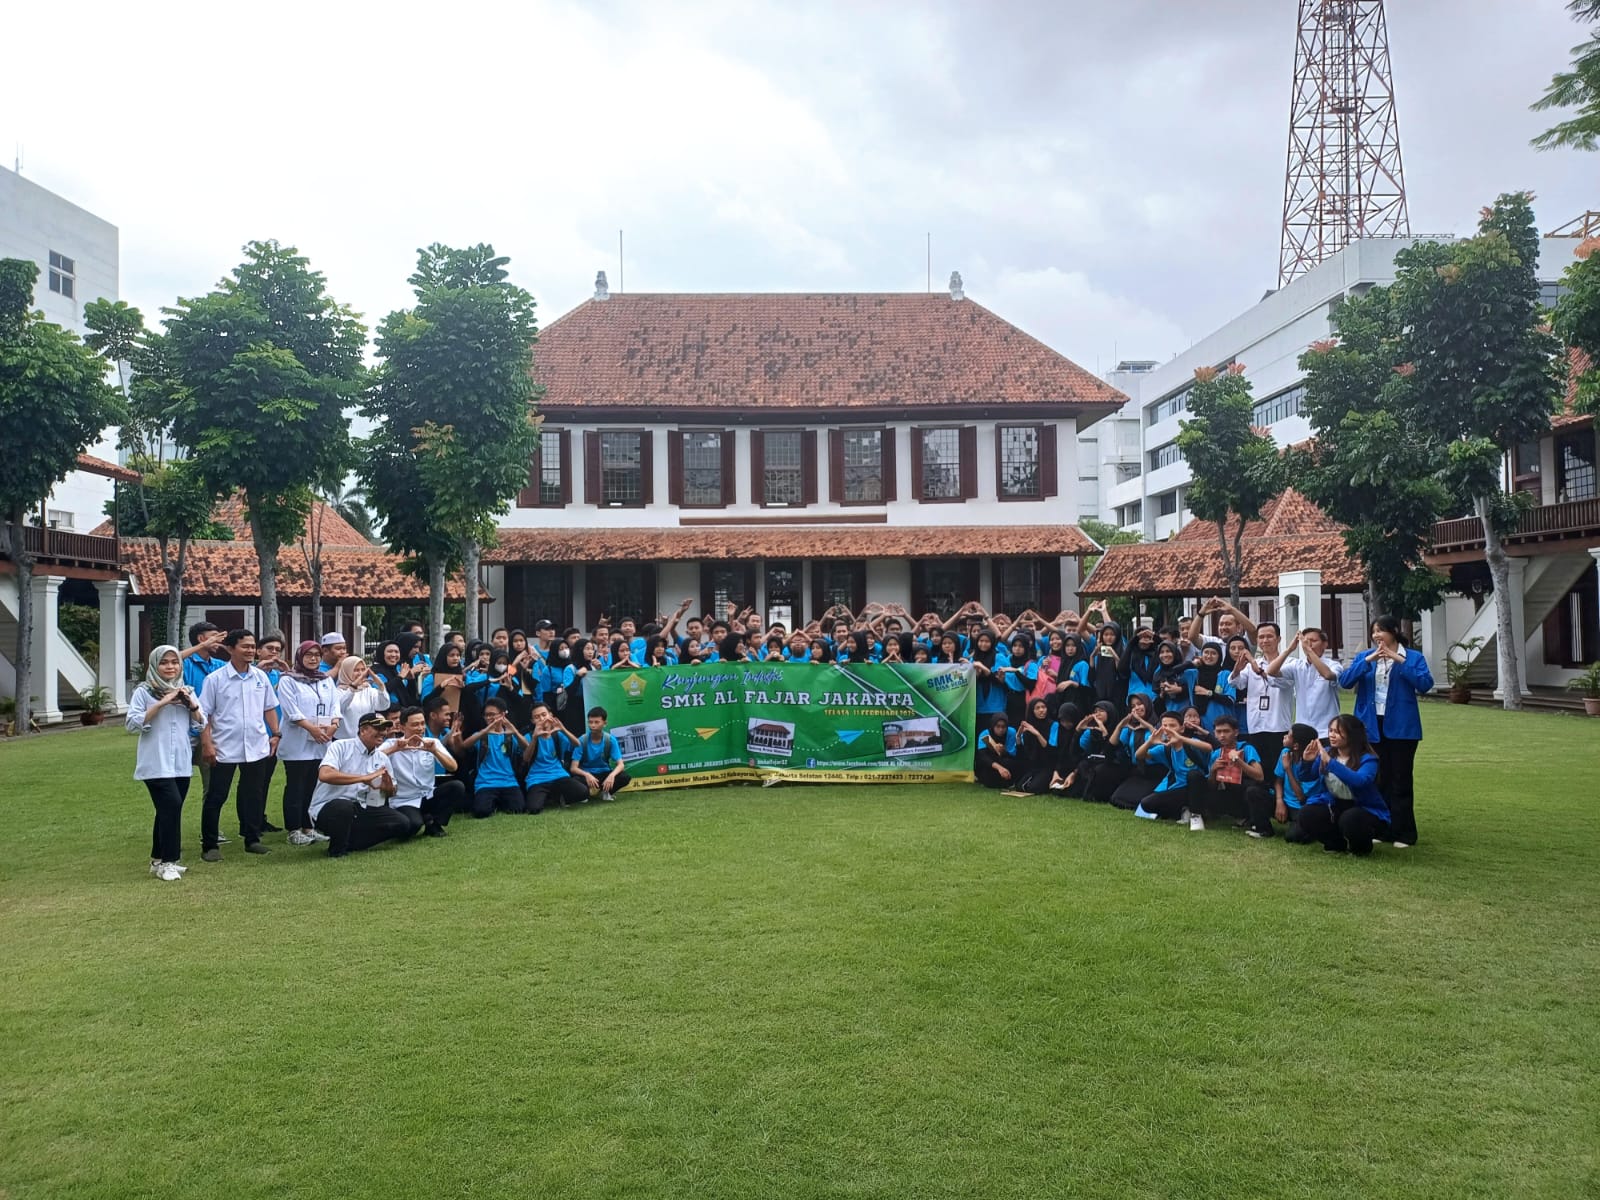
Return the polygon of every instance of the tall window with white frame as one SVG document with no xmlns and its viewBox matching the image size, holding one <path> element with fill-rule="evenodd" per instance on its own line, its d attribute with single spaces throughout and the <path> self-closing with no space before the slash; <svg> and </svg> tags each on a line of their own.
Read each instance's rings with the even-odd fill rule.
<svg viewBox="0 0 1600 1200">
<path fill-rule="evenodd" d="M 601 504 L 625 506 L 642 504 L 642 434 L 638 432 L 603 432 L 600 436 Z"/>
<path fill-rule="evenodd" d="M 563 501 L 563 477 L 562 439 L 568 436 L 566 431 L 544 431 L 541 439 L 539 461 L 539 497 L 541 506 L 560 506 Z"/>
<path fill-rule="evenodd" d="M 723 462 L 721 432 L 687 430 L 682 433 L 682 459 L 683 467 L 682 502 L 685 507 L 717 507 L 723 503 Z"/>
<path fill-rule="evenodd" d="M 1003 499 L 1039 499 L 1043 493 L 1040 462 L 1039 429 L 1035 426 L 1002 426 L 997 430 L 1000 441 L 998 492 Z"/>
<path fill-rule="evenodd" d="M 75 260 L 52 250 L 49 254 L 48 285 L 50 291 L 69 299 L 75 298 Z"/>
<path fill-rule="evenodd" d="M 921 436 L 922 455 L 920 500 L 929 501 L 957 500 L 962 498 L 960 429 L 955 427 L 925 429 Z"/>
<path fill-rule="evenodd" d="M 769 430 L 763 434 L 763 503 L 768 506 L 798 506 L 805 504 L 802 439 L 805 435 L 799 430 Z"/>
<path fill-rule="evenodd" d="M 845 430 L 843 436 L 843 498 L 846 503 L 878 503 L 884 499 L 883 480 L 882 430 Z"/>
</svg>

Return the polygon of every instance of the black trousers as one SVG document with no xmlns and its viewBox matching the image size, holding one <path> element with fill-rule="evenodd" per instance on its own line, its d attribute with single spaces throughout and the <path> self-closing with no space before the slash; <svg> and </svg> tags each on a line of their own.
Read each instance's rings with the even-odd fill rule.
<svg viewBox="0 0 1600 1200">
<path fill-rule="evenodd" d="M 1418 835 L 1414 810 L 1414 764 L 1419 740 L 1386 737 L 1383 732 L 1383 718 L 1378 717 L 1379 740 L 1375 748 L 1379 759 L 1379 790 L 1387 801 L 1390 811 L 1392 840 L 1417 845 Z"/>
<path fill-rule="evenodd" d="M 1139 806 L 1145 796 L 1151 794 L 1164 777 L 1164 771 L 1158 768 L 1142 767 L 1135 767 L 1133 773 L 1116 786 L 1107 799 L 1112 806 L 1125 811 L 1132 811 Z"/>
<path fill-rule="evenodd" d="M 285 780 L 283 800 L 284 828 L 290 831 L 309 828 L 311 823 L 307 813 L 310 800 L 316 786 L 318 773 L 321 763 L 320 759 L 284 760 Z"/>
<path fill-rule="evenodd" d="M 613 796 L 625 788 L 632 782 L 631 777 L 626 771 L 618 771 L 616 775 L 611 787 L 608 789 Z M 599 777 L 603 785 L 606 777 L 602 774 Z"/>
<path fill-rule="evenodd" d="M 473 791 L 468 811 L 476 819 L 488 818 L 498 812 L 520 814 L 526 812 L 526 799 L 521 788 L 513 786 L 500 787 L 480 787 Z"/>
<path fill-rule="evenodd" d="M 265 760 L 266 768 L 259 783 L 260 793 L 260 823 L 263 827 L 266 823 L 266 807 L 272 781 L 278 764 L 277 755 L 272 755 Z M 246 831 L 241 820 L 240 831 L 241 836 L 246 836 Z M 286 829 L 294 827 L 285 825 Z"/>
<path fill-rule="evenodd" d="M 1387 839 L 1391 836 L 1390 825 L 1366 810 L 1353 805 L 1341 809 L 1337 814 L 1327 805 L 1318 804 L 1302 807 L 1298 825 L 1309 835 L 1322 841 L 1325 849 L 1361 856 L 1370 854 L 1375 840 Z"/>
<path fill-rule="evenodd" d="M 144 780 L 154 807 L 151 858 L 161 862 L 176 862 L 181 855 L 181 814 L 192 776 Z"/>
<path fill-rule="evenodd" d="M 265 791 L 264 784 L 271 759 L 264 758 L 255 762 L 237 764 L 218 762 L 211 767 L 209 784 L 206 789 L 202 808 L 202 842 L 204 850 L 216 849 L 220 814 L 233 788 L 234 778 L 238 775 L 236 803 L 241 835 L 246 845 L 253 844 L 261 839 L 261 827 L 265 814 Z"/>
<path fill-rule="evenodd" d="M 409 836 L 410 822 L 401 811 L 388 807 L 363 807 L 353 799 L 339 798 L 329 801 L 320 809 L 314 826 L 329 837 L 328 852 L 330 857 L 342 856 L 350 852 L 368 849 L 385 841 Z"/>
<path fill-rule="evenodd" d="M 1275 732 L 1263 732 L 1246 734 L 1242 740 L 1254 748 L 1261 763 L 1268 768 L 1267 775 L 1270 782 L 1272 764 L 1276 764 L 1283 751 L 1284 730 Z"/>
<path fill-rule="evenodd" d="M 466 804 L 465 786 L 460 780 L 446 776 L 436 778 L 432 804 L 423 804 L 423 815 L 426 823 L 442 827 L 448 825 L 451 816 L 458 811 L 464 811 Z"/>
<path fill-rule="evenodd" d="M 1135 805 L 1163 820 L 1177 820 L 1185 809 L 1199 812 L 1199 806 L 1191 798 L 1196 790 L 1192 785 L 1194 781 L 1192 777 L 1189 784 L 1147 794 Z"/>
<path fill-rule="evenodd" d="M 409 828 L 404 837 L 409 838 L 428 827 L 447 825 L 454 810 L 455 800 L 454 790 L 462 787 L 456 780 L 442 780 L 435 784 L 435 792 L 415 803 L 395 804 L 392 800 L 390 805 L 407 819 Z"/>
<path fill-rule="evenodd" d="M 529 785 L 525 790 L 526 813 L 539 814 L 553 801 L 563 807 L 569 804 L 585 802 L 588 797 L 587 785 L 581 780 L 569 775 L 562 779 Z"/>
</svg>

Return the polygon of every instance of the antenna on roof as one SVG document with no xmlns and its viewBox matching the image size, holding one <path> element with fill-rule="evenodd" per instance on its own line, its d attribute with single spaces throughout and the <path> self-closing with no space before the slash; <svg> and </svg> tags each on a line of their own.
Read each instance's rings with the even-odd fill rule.
<svg viewBox="0 0 1600 1200">
<path fill-rule="evenodd" d="M 625 276 L 623 262 L 623 230 L 619 228 L 618 234 L 619 250 L 619 281 L 618 290 L 619 294 L 625 290 Z"/>
</svg>

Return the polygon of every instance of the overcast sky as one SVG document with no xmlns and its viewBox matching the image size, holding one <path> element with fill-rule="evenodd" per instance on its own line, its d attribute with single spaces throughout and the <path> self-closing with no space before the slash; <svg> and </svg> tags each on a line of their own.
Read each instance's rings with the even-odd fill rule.
<svg viewBox="0 0 1600 1200">
<path fill-rule="evenodd" d="M 410 299 L 404 282 L 421 244 L 492 241 L 550 320 L 590 295 L 597 268 L 618 288 L 617 229 L 625 229 L 627 291 L 920 291 L 926 286 L 925 234 L 932 232 L 934 288 L 959 268 L 971 296 L 1093 370 L 1127 357 L 1167 358 L 1255 302 L 1276 280 L 1296 2 L 1284 0 L 1017 0 L 823 3 L 747 2 L 452 3 L 105 4 L 71 5 L 17 4 L 6 14 L 7 68 L 0 82 L 0 151 L 24 144 L 24 175 L 120 226 L 123 296 L 147 311 L 212 287 L 248 239 L 274 237 L 299 246 L 369 323 Z M 1551 122 L 1527 110 L 1582 36 L 1560 0 L 1390 0 L 1390 35 L 1413 232 L 1464 233 L 1499 191 L 1533 189 L 1545 230 L 1600 204 L 1600 155 L 1529 150 L 1528 139 Z"/>
</svg>

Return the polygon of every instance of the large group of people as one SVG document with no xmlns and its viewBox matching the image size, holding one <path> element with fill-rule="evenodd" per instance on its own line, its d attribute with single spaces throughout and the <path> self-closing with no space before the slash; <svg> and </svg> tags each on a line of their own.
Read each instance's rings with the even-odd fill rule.
<svg viewBox="0 0 1600 1200">
<path fill-rule="evenodd" d="M 1211 600 L 1180 627 L 1122 629 L 1101 601 L 1082 613 L 992 615 L 972 601 L 945 618 L 872 603 L 857 615 L 838 605 L 802 628 L 767 625 L 750 609 L 722 617 L 689 615 L 690 601 L 650 622 L 602 619 L 587 633 L 539 619 L 530 630 L 497 628 L 481 643 L 454 632 L 430 654 L 421 623 L 411 623 L 364 660 L 335 632 L 288 650 L 284 635 L 195 624 L 187 647 L 157 646 L 129 705 L 126 728 L 139 737 L 135 777 L 147 785 L 154 807 L 150 873 L 163 880 L 181 879 L 180 816 L 197 760 L 202 782 L 202 860 L 221 861 L 223 812 L 232 794 L 244 853 L 269 854 L 264 835 L 283 831 L 290 846 L 323 845 L 334 858 L 388 841 L 445 836 L 452 814 L 530 813 L 612 798 L 631 782 L 605 710 L 584 702 L 584 679 L 593 672 L 727 661 L 971 664 L 980 730 L 972 766 L 978 783 L 1012 794 L 1076 796 L 1202 830 L 1207 818 L 1231 817 L 1259 839 L 1285 827 L 1287 839 L 1365 855 L 1378 840 L 1414 846 L 1413 763 L 1421 731 L 1415 698 L 1434 686 L 1425 661 L 1387 616 L 1372 623 L 1372 644 L 1344 665 L 1329 655 L 1322 631 L 1307 627 L 1285 642 L 1274 622 L 1255 623 L 1225 601 Z M 282 762 L 282 827 L 268 821 L 267 796 Z M 1339 689 L 1354 689 L 1354 715 L 1340 713 Z"/>
</svg>

